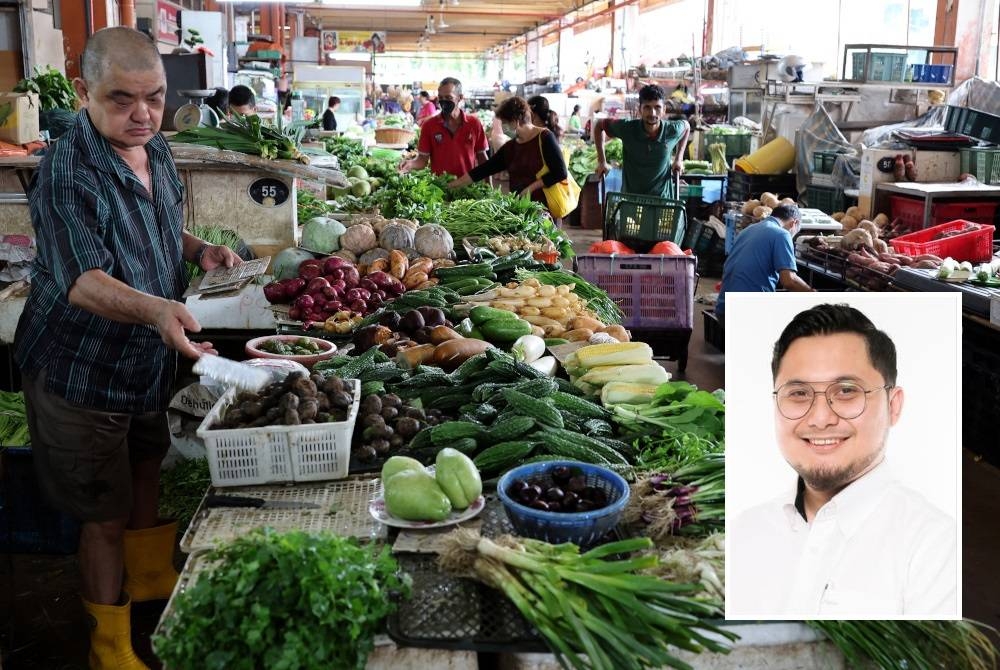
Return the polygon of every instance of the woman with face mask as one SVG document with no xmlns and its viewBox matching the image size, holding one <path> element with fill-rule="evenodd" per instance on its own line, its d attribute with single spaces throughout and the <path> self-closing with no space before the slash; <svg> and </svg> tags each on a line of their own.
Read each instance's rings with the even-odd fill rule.
<svg viewBox="0 0 1000 670">
<path fill-rule="evenodd" d="M 494 124 L 500 123 L 504 135 L 510 139 L 498 149 L 488 161 L 474 168 L 461 177 L 449 183 L 449 188 L 460 188 L 506 170 L 509 176 L 510 191 L 546 204 L 543 188 L 551 186 L 567 178 L 567 168 L 556 137 L 550 130 L 534 125 L 531 120 L 531 111 L 527 102 L 521 97 L 514 97 L 507 100 L 496 110 Z M 549 171 L 540 178 L 536 176 L 545 165 Z"/>
</svg>

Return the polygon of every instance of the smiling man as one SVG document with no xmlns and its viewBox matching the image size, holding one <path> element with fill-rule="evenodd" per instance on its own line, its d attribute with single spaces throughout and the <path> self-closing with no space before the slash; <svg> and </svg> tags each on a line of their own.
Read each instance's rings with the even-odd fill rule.
<svg viewBox="0 0 1000 670">
<path fill-rule="evenodd" d="M 130 647 L 130 602 L 168 598 L 178 577 L 173 567 L 176 523 L 161 523 L 157 516 L 159 469 L 170 442 L 165 410 L 172 390 L 179 354 L 194 359 L 212 350 L 210 342 L 192 343 L 186 333 L 201 328 L 181 300 L 186 284 L 185 260 L 206 269 L 237 264 L 240 259 L 224 245 L 210 245 L 183 231 L 183 188 L 166 142 L 160 133 L 167 82 L 159 53 L 151 39 L 132 29 L 117 27 L 98 31 L 88 39 L 74 88 L 83 104 L 73 127 L 56 142 L 35 171 L 29 195 L 31 217 L 37 243 L 30 293 L 15 334 L 15 357 L 22 374 L 34 463 L 41 488 L 51 505 L 82 521 L 79 552 L 83 600 L 92 625 L 89 668 L 146 668 Z"/>
<path fill-rule="evenodd" d="M 661 86 L 647 85 L 641 88 L 638 94 L 641 118 L 630 120 L 601 119 L 594 124 L 592 134 L 598 162 L 594 173 L 601 177 L 611 171 L 604 152 L 605 136 L 621 138 L 623 151 L 622 180 L 622 192 L 671 199 L 677 198 L 671 177 L 672 173 L 681 174 L 684 154 L 690 131 L 689 123 L 684 120 L 664 121 L 665 103 L 665 94 Z"/>
<path fill-rule="evenodd" d="M 731 525 L 727 604 L 727 618 L 957 618 L 956 523 L 917 493 L 895 481 L 885 457 L 888 434 L 903 410 L 904 392 L 896 380 L 896 349 L 891 339 L 858 310 L 847 305 L 822 304 L 797 314 L 782 332 L 774 347 L 772 362 L 775 431 L 781 454 L 797 475 L 794 487 L 774 500 L 747 511 Z"/>
</svg>

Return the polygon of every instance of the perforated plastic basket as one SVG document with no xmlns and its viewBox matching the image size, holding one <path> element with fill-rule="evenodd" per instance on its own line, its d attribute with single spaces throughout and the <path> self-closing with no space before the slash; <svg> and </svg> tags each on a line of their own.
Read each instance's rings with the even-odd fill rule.
<svg viewBox="0 0 1000 670">
<path fill-rule="evenodd" d="M 346 477 L 348 473 L 351 440 L 360 405 L 360 382 L 356 380 L 344 380 L 351 384 L 354 400 L 346 421 L 290 426 L 271 426 L 256 428 L 228 429 L 210 429 L 223 415 L 236 396 L 235 389 L 230 389 L 218 400 L 197 430 L 197 436 L 204 440 L 207 452 L 212 482 L 214 486 L 231 486 L 338 479 Z"/>
<path fill-rule="evenodd" d="M 635 327 L 661 329 L 675 328 L 688 329 L 693 328 L 693 303 L 697 258 L 693 256 L 675 256 L 640 254 L 587 255 L 578 256 L 578 271 L 581 276 L 605 290 L 624 312 L 623 325 L 627 328 Z"/>
<path fill-rule="evenodd" d="M 914 256 L 922 254 L 932 254 L 942 258 L 951 257 L 958 261 L 982 262 L 989 261 L 993 254 L 992 242 L 994 226 L 978 224 L 963 220 L 956 220 L 895 238 L 889 243 L 897 252 Z M 969 225 L 976 226 L 975 230 L 937 239 L 933 239 L 943 233 L 961 230 Z"/>
<path fill-rule="evenodd" d="M 684 202 L 649 196 L 613 192 L 607 194 L 606 212 L 603 235 L 604 239 L 621 241 L 633 249 L 640 251 L 648 251 L 658 241 L 671 241 L 680 244 L 684 237 L 686 226 L 686 206 Z"/>
<path fill-rule="evenodd" d="M 932 203 L 930 225 L 933 226 L 957 220 L 962 220 L 985 224 L 991 224 L 994 219 L 999 203 L 995 201 L 946 201 Z M 897 195 L 891 195 L 889 199 L 892 217 L 900 219 L 906 225 L 906 229 L 913 231 L 919 230 L 923 227 L 925 203 L 923 199 Z"/>
</svg>

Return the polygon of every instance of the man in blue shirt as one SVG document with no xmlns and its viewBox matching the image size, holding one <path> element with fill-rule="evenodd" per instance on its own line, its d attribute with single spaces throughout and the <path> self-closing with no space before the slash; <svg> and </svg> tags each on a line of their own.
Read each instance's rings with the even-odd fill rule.
<svg viewBox="0 0 1000 670">
<path fill-rule="evenodd" d="M 798 207 L 794 205 L 781 205 L 773 209 L 771 216 L 744 229 L 737 237 L 733 248 L 724 265 L 721 289 L 715 312 L 720 321 L 724 321 L 726 294 L 732 292 L 774 292 L 779 284 L 784 289 L 792 291 L 812 291 L 811 287 L 798 276 L 792 238 L 798 233 L 801 217 Z"/>
</svg>

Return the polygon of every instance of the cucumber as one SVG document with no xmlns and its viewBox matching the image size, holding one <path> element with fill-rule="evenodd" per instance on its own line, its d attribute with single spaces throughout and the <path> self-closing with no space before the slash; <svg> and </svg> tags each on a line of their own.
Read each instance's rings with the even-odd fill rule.
<svg viewBox="0 0 1000 670">
<path fill-rule="evenodd" d="M 567 344 L 569 341 L 563 338 L 544 338 L 544 342 L 547 347 L 556 346 Z"/>
<path fill-rule="evenodd" d="M 512 320 L 520 320 L 516 313 L 505 310 L 498 309 L 483 305 L 477 305 L 470 310 L 469 317 L 475 326 L 480 327 L 487 322 L 495 319 Z"/>
<path fill-rule="evenodd" d="M 481 262 L 472 264 L 456 265 L 452 267 L 444 268 L 438 268 L 434 270 L 434 275 L 445 282 L 450 279 L 460 277 L 469 277 L 484 276 L 493 273 L 493 266 L 488 262 Z"/>
<path fill-rule="evenodd" d="M 513 319 L 494 319 L 484 322 L 480 327 L 487 340 L 503 344 L 513 344 L 518 338 L 531 333 L 532 328 L 531 324 L 518 318 Z"/>
</svg>

